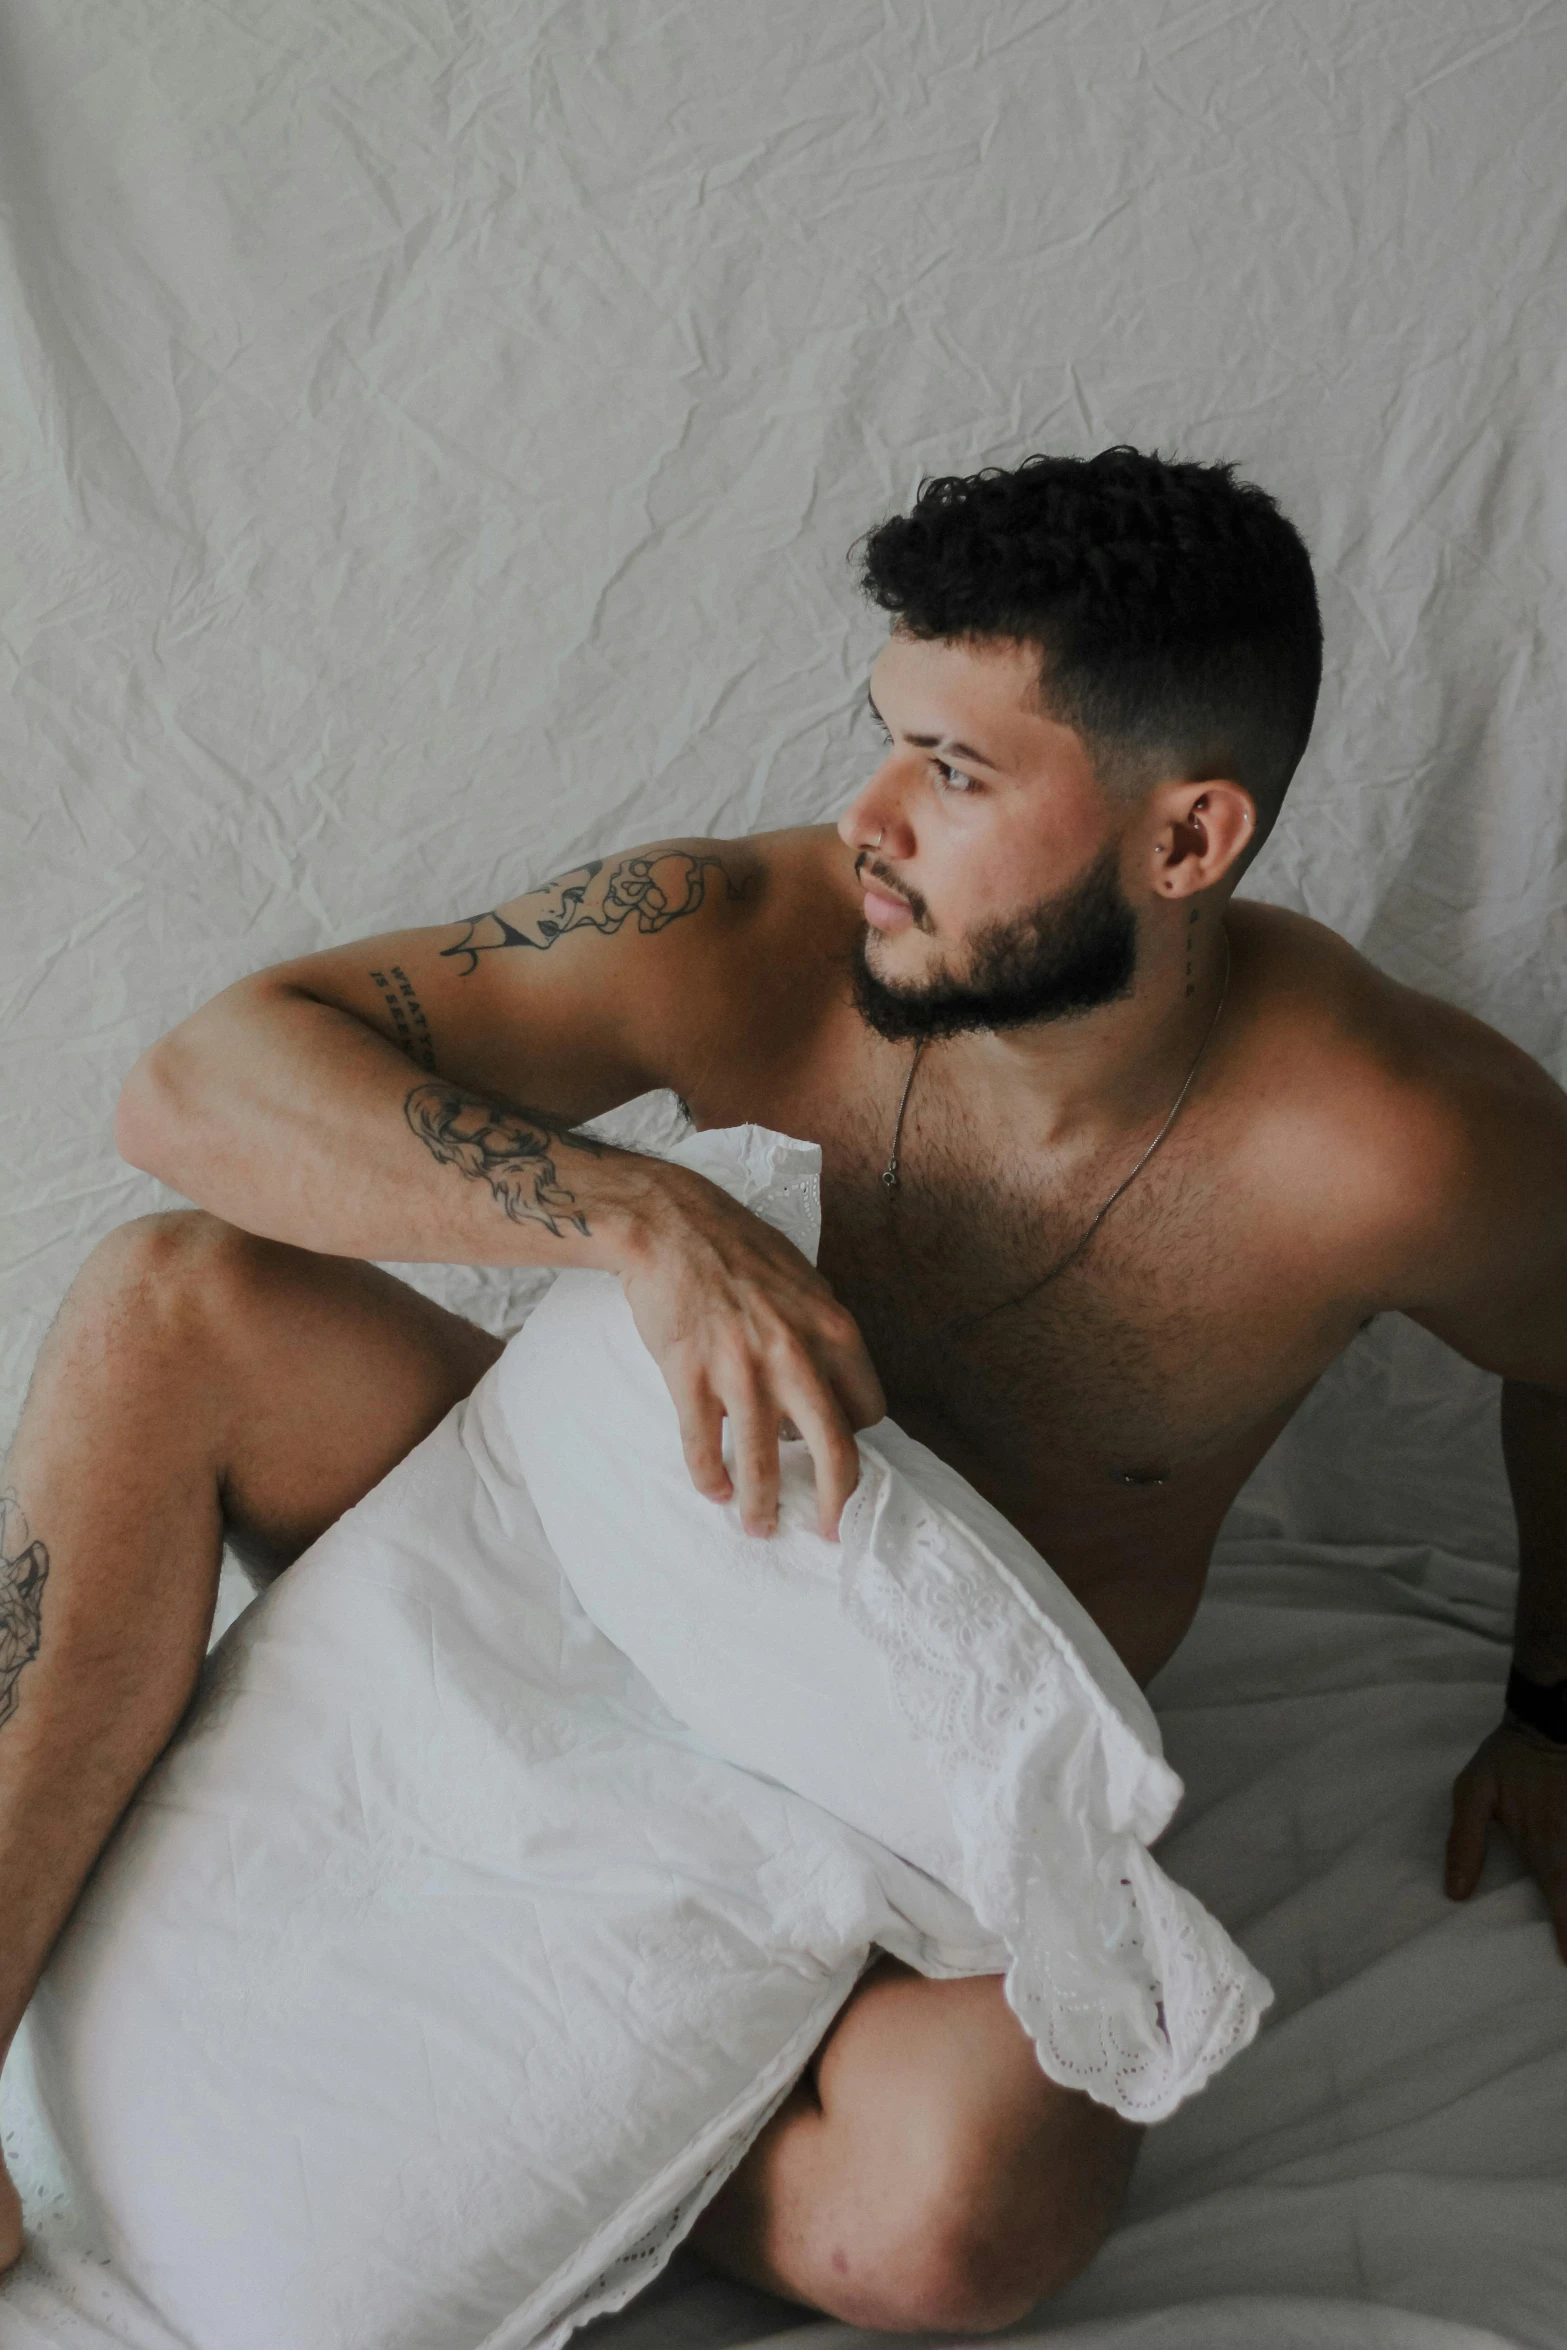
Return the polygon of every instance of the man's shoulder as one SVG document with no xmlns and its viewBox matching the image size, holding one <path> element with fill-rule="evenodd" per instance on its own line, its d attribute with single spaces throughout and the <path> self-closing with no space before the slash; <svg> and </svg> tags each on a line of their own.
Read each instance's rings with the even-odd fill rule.
<svg viewBox="0 0 1567 2350">
<path fill-rule="evenodd" d="M 675 835 L 588 859 L 468 923 L 472 937 L 451 951 L 476 963 L 491 949 L 518 945 L 546 951 L 566 942 L 609 937 L 631 945 L 656 936 L 676 955 L 676 963 L 659 962 L 672 971 L 688 958 L 744 961 L 764 952 L 787 952 L 792 940 L 801 955 L 824 931 L 850 934 L 859 899 L 851 856 L 830 827 L 818 826 L 747 836 Z"/>
<path fill-rule="evenodd" d="M 671 952 L 627 966 L 623 983 L 637 995 L 635 1016 L 659 1066 L 683 1071 L 679 1089 L 688 1093 L 702 1072 L 765 1070 L 781 1051 L 793 1057 L 847 999 L 846 970 L 861 917 L 853 859 L 830 826 L 795 828 L 741 837 L 687 837 L 651 845 L 606 862 L 612 902 L 637 900 L 636 925 L 665 932 Z"/>
<path fill-rule="evenodd" d="M 1500 1032 L 1460 1006 L 1395 979 L 1326 925 L 1295 911 L 1256 901 L 1235 901 L 1229 917 L 1254 968 L 1259 1015 L 1268 1033 L 1298 1057 L 1301 1072 L 1321 1093 L 1330 1116 L 1339 1085 L 1346 1112 L 1363 1104 L 1427 1110 L 1431 1118 L 1460 1133 L 1500 1110 L 1567 1104 L 1567 1097 L 1538 1063 Z"/>
<path fill-rule="evenodd" d="M 726 879 L 729 920 L 711 935 L 735 987 L 763 984 L 768 989 L 812 984 L 827 967 L 838 976 L 862 921 L 853 857 L 830 826 L 809 826 L 734 838 L 681 843 L 686 853 L 711 858 Z"/>
<path fill-rule="evenodd" d="M 1283 908 L 1246 900 L 1231 907 L 1236 936 L 1253 967 L 1255 1066 L 1275 1073 L 1266 1088 L 1298 1166 L 1317 1169 L 1335 1214 L 1420 1261 L 1513 1195 L 1548 1178 L 1567 1184 L 1567 1096 L 1540 1065 L 1504 1035 L 1461 1007 L 1394 979 L 1325 925 Z"/>
<path fill-rule="evenodd" d="M 782 927 L 820 928 L 824 923 L 837 925 L 852 936 L 861 921 L 861 892 L 855 877 L 855 859 L 833 826 L 823 824 L 776 830 L 721 844 L 725 852 L 743 860 L 746 870 L 754 875 L 757 905 Z"/>
</svg>

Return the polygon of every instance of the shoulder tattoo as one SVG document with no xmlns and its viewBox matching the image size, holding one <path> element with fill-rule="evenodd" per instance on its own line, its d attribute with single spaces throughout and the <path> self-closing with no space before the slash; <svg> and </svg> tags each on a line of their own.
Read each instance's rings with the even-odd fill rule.
<svg viewBox="0 0 1567 2350">
<path fill-rule="evenodd" d="M 520 898 L 510 919 L 493 910 L 468 918 L 465 936 L 441 955 L 466 958 L 459 975 L 471 975 L 482 954 L 519 946 L 545 952 L 562 937 L 588 928 L 612 936 L 632 919 L 642 934 L 654 934 L 702 907 L 710 873 L 720 874 L 730 899 L 744 895 L 718 856 L 674 850 L 587 862 Z"/>
</svg>

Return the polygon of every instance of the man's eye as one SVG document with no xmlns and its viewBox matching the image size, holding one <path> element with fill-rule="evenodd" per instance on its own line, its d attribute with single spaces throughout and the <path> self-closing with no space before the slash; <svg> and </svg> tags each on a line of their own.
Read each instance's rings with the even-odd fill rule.
<svg viewBox="0 0 1567 2350">
<path fill-rule="evenodd" d="M 973 780 L 965 773 L 940 760 L 933 760 L 932 764 L 940 777 L 942 792 L 966 793 L 974 789 Z"/>
</svg>

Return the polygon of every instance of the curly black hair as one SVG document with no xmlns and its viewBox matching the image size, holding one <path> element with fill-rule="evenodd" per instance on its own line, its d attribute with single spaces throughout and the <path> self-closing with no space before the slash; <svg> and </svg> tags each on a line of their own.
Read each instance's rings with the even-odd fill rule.
<svg viewBox="0 0 1567 2350">
<path fill-rule="evenodd" d="M 1309 734 L 1321 677 L 1322 633 L 1310 558 L 1298 533 L 1265 490 L 1236 478 L 1233 465 L 1178 462 L 1119 445 L 1088 459 L 1030 456 L 1015 468 L 925 480 L 910 513 L 880 522 L 856 547 L 862 589 L 910 636 L 953 641 L 1003 640 L 1040 647 L 1043 706 L 1082 733 L 1108 786 L 1138 793 L 1163 773 L 1233 776 L 1256 800 L 1260 838 L 1271 826 Z"/>
</svg>

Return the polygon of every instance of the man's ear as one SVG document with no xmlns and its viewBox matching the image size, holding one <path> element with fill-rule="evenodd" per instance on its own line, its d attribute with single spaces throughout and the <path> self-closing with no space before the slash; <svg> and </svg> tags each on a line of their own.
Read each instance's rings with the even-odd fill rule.
<svg viewBox="0 0 1567 2350">
<path fill-rule="evenodd" d="M 1208 890 L 1243 859 L 1257 838 L 1256 806 L 1251 794 L 1233 781 L 1222 779 L 1166 785 L 1157 792 L 1151 853 L 1153 886 L 1159 895 L 1176 899 Z"/>
</svg>

